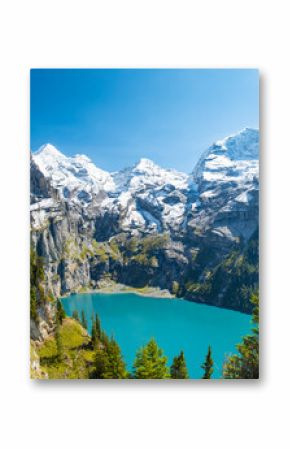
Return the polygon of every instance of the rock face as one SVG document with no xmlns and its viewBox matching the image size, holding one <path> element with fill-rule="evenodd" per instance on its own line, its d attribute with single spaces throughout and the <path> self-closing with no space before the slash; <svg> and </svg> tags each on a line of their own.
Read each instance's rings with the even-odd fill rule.
<svg viewBox="0 0 290 449">
<path fill-rule="evenodd" d="M 212 233 L 232 239 L 249 238 L 257 227 L 258 207 L 258 178 L 259 136 L 258 131 L 246 128 L 236 135 L 227 138 L 212 145 L 202 156 L 193 173 L 193 178 L 198 187 L 198 203 L 189 225 L 193 228 L 200 228 L 202 233 L 208 230 Z"/>
<path fill-rule="evenodd" d="M 31 158 L 31 241 L 33 247 L 44 262 L 47 288 L 57 296 L 87 287 L 94 288 L 105 277 L 134 286 L 150 285 L 168 289 L 179 295 L 193 300 L 249 312 L 251 307 L 247 298 L 241 300 L 240 290 L 254 288 L 258 281 L 258 252 L 249 256 L 250 262 L 245 255 L 249 246 L 257 244 L 256 232 L 258 227 L 258 164 L 259 134 L 257 130 L 245 129 L 240 132 L 214 144 L 204 154 L 190 175 L 170 169 L 163 169 L 147 159 L 142 159 L 134 166 L 115 173 L 108 173 L 98 168 L 85 156 L 67 157 L 51 145 L 45 145 Z M 252 265 L 256 274 L 249 279 L 249 286 L 245 275 L 244 283 L 236 288 L 232 284 L 230 274 L 224 276 L 225 282 L 218 287 L 218 273 L 229 258 L 232 258 L 232 270 L 242 260 Z M 229 300 L 229 288 L 234 299 Z"/>
</svg>

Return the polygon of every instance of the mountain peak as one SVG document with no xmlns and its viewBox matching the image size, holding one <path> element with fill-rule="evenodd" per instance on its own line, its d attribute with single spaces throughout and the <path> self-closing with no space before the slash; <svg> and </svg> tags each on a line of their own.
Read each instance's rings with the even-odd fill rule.
<svg viewBox="0 0 290 449">
<path fill-rule="evenodd" d="M 65 156 L 53 145 L 49 143 L 46 143 L 39 148 L 38 151 L 34 153 L 34 154 L 38 156 L 42 155 L 49 156 L 56 158 L 65 158 Z"/>
<path fill-rule="evenodd" d="M 134 169 L 137 170 L 135 169 L 142 171 L 150 169 L 159 168 L 157 164 L 155 164 L 152 160 L 145 158 L 141 158 L 137 164 L 135 165 Z"/>
<path fill-rule="evenodd" d="M 214 147 L 219 147 L 222 151 L 226 152 L 227 156 L 232 159 L 243 160 L 241 159 L 247 160 L 258 159 L 259 155 L 259 130 L 257 129 L 246 127 L 238 132 L 231 135 L 221 140 L 215 141 Z"/>
<path fill-rule="evenodd" d="M 259 145 L 259 130 L 250 128 L 245 128 L 240 131 L 217 141 L 206 150 L 201 156 L 193 172 L 193 178 L 197 183 L 201 183 L 203 189 L 207 189 L 207 184 L 218 186 L 221 183 L 234 183 L 240 186 L 244 185 L 258 173 Z"/>
</svg>

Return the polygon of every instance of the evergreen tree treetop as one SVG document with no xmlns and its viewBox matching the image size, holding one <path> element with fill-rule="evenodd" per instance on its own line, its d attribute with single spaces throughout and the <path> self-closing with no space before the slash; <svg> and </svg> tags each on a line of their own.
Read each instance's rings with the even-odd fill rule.
<svg viewBox="0 0 290 449">
<path fill-rule="evenodd" d="M 238 344 L 237 347 L 239 353 L 227 358 L 223 368 L 223 378 L 228 379 L 259 379 L 259 298 L 257 293 L 253 293 L 251 296 L 251 301 L 254 306 L 252 314 L 252 321 L 254 325 L 252 330 L 252 334 L 247 335 L 242 339 L 242 343 Z"/>
<path fill-rule="evenodd" d="M 84 310 L 82 310 L 81 315 L 81 324 L 86 330 L 88 329 L 88 325 L 87 320 L 85 316 Z"/>
<path fill-rule="evenodd" d="M 126 370 L 125 363 L 122 357 L 121 351 L 119 346 L 115 340 L 112 338 L 107 340 L 107 345 L 102 347 L 98 347 L 96 350 L 95 375 L 95 378 L 104 379 L 123 379 L 128 378 L 128 374 Z"/>
<path fill-rule="evenodd" d="M 80 322 L 80 319 L 79 314 L 77 310 L 74 310 L 72 316 L 72 318 L 79 322 Z"/>
<path fill-rule="evenodd" d="M 204 373 L 202 377 L 202 379 L 210 379 L 213 373 L 213 367 L 214 361 L 213 363 L 212 355 L 211 346 L 209 346 L 205 361 L 201 366 L 202 369 L 204 369 Z"/>
<path fill-rule="evenodd" d="M 96 312 L 95 319 L 96 335 L 96 336 L 99 340 L 101 337 L 102 330 L 101 329 L 101 322 L 99 317 L 97 313 Z"/>
<path fill-rule="evenodd" d="M 141 379 L 163 379 L 169 377 L 169 371 L 167 365 L 167 357 L 163 353 L 162 349 L 159 348 L 154 338 L 152 338 L 148 343 L 148 344 L 141 348 L 137 351 L 136 358 L 134 364 L 134 377 Z"/>
<path fill-rule="evenodd" d="M 189 377 L 185 359 L 183 351 L 181 351 L 179 355 L 175 357 L 174 356 L 173 362 L 170 369 L 170 374 L 172 379 L 188 379 Z"/>
<path fill-rule="evenodd" d="M 66 315 L 61 302 L 58 298 L 57 303 L 57 312 L 56 321 L 62 324 L 63 320 L 64 319 Z"/>
</svg>

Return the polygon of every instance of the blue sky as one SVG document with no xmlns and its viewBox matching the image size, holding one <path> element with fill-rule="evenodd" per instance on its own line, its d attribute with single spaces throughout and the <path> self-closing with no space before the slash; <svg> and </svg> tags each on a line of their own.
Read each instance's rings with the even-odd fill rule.
<svg viewBox="0 0 290 449">
<path fill-rule="evenodd" d="M 36 151 L 43 143 L 51 143 L 67 155 L 82 153 L 90 157 L 98 167 L 110 171 L 118 170 L 135 163 L 142 157 L 149 158 L 161 166 L 190 172 L 203 151 L 213 142 L 245 127 L 259 127 L 259 75 L 256 69 L 186 69 L 182 70 L 174 69 L 111 69 L 31 69 L 31 150 Z"/>
</svg>

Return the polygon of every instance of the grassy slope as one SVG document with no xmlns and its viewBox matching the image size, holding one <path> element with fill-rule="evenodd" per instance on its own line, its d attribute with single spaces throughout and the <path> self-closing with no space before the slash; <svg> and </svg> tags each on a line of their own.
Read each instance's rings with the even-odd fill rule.
<svg viewBox="0 0 290 449">
<path fill-rule="evenodd" d="M 72 319 L 66 318 L 64 320 L 60 330 L 60 334 L 63 347 L 63 360 L 59 362 L 57 359 L 57 350 L 55 338 L 51 336 L 39 347 L 37 351 L 40 358 L 40 365 L 42 370 L 47 373 L 49 379 L 80 379 L 89 378 L 92 370 L 95 353 L 91 349 L 89 345 L 90 341 L 90 338 L 84 328 L 76 321 Z"/>
</svg>

